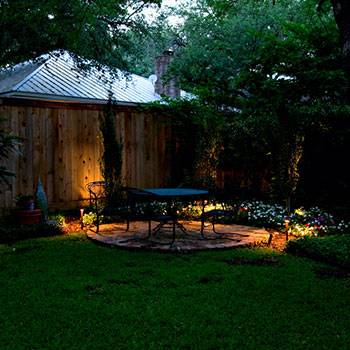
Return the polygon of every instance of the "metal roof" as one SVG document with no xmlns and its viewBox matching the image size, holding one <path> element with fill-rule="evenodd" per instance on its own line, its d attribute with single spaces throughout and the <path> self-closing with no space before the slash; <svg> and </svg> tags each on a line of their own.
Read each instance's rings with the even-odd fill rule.
<svg viewBox="0 0 350 350">
<path fill-rule="evenodd" d="M 106 68 L 103 72 L 93 68 L 87 72 L 78 69 L 69 53 L 65 52 L 57 57 L 53 55 L 48 55 L 44 57 L 40 63 L 26 62 L 16 66 L 12 69 L 0 73 L 0 97 L 11 97 L 33 98 L 49 100 L 105 103 L 108 99 L 110 91 L 113 93 L 113 98 L 120 104 L 129 104 L 146 103 L 161 100 L 161 96 L 155 92 L 152 82 L 146 78 L 133 74 L 128 74 L 124 73 L 120 70 L 114 70 L 114 75 L 111 69 Z"/>
</svg>

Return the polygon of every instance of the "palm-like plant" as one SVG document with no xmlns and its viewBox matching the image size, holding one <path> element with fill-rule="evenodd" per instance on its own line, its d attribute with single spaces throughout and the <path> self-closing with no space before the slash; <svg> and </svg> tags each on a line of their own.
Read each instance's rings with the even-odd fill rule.
<svg viewBox="0 0 350 350">
<path fill-rule="evenodd" d="M 9 157 L 11 153 L 16 153 L 22 156 L 22 154 L 17 147 L 22 144 L 23 139 L 21 137 L 17 136 L 10 132 L 5 131 L 4 129 L 0 128 L 0 183 L 4 182 L 9 183 L 9 178 L 15 177 L 15 173 L 11 170 L 7 169 L 4 163 Z M 6 120 L 0 116 L 0 123 Z"/>
</svg>

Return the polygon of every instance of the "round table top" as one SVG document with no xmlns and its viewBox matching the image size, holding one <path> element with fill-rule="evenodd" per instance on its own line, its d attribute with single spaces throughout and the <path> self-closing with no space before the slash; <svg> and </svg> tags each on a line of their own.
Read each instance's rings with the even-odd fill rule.
<svg viewBox="0 0 350 350">
<path fill-rule="evenodd" d="M 208 194 L 208 191 L 206 190 L 191 189 L 185 188 L 156 188 L 154 189 L 146 189 L 143 191 L 153 194 L 157 196 L 166 197 L 176 197 L 195 196 L 199 196 L 203 195 Z"/>
</svg>

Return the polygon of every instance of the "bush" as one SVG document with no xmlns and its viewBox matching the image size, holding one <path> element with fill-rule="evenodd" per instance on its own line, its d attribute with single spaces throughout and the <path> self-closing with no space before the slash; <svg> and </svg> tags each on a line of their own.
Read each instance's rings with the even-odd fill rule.
<svg viewBox="0 0 350 350">
<path fill-rule="evenodd" d="M 285 223 L 284 219 L 286 215 L 285 210 L 282 206 L 265 204 L 260 201 L 254 201 L 250 202 L 245 202 L 240 206 L 239 210 L 247 211 L 247 224 L 278 229 L 284 228 Z M 238 212 L 238 216 L 242 216 L 242 214 Z"/>
<path fill-rule="evenodd" d="M 51 224 L 44 222 L 32 225 L 15 225 L 8 223 L 6 223 L 0 226 L 0 244 L 10 244 L 23 239 L 29 238 L 44 237 L 48 237 L 57 235 L 61 235 L 65 232 L 65 228 L 64 220 L 58 219 L 56 224 Z"/>
<path fill-rule="evenodd" d="M 304 237 L 297 239 L 288 241 L 286 249 L 287 252 L 295 255 L 307 257 L 327 263 L 333 265 L 344 267 L 350 269 L 350 235 L 338 235 L 340 236 L 318 237 Z"/>
<path fill-rule="evenodd" d="M 345 234 L 350 233 L 350 224 L 344 221 L 337 222 L 333 215 L 330 214 L 317 207 L 313 207 L 308 210 L 299 209 L 295 211 L 292 220 L 290 227 L 290 233 L 298 237 L 307 236 L 328 236 L 338 234 Z"/>
</svg>

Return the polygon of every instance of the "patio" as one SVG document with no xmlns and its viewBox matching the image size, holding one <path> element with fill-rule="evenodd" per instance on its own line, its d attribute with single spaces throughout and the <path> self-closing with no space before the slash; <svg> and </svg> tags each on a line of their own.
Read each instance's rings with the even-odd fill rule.
<svg viewBox="0 0 350 350">
<path fill-rule="evenodd" d="M 216 225 L 218 231 L 225 234 L 220 238 L 212 231 L 212 227 L 208 226 L 205 231 L 206 237 L 211 238 L 218 238 L 211 240 L 204 240 L 200 234 L 200 221 L 187 221 L 183 223 L 188 231 L 186 235 L 178 229 L 176 232 L 176 241 L 170 246 L 166 243 L 170 241 L 172 233 L 171 228 L 165 228 L 153 235 L 151 240 L 142 240 L 142 238 L 147 236 L 148 230 L 148 222 L 132 222 L 129 231 L 125 231 L 125 224 L 121 223 L 111 224 L 105 224 L 100 226 L 100 232 L 97 234 L 91 230 L 87 230 L 87 236 L 95 242 L 109 246 L 127 249 L 142 249 L 154 251 L 161 251 L 186 252 L 217 249 L 228 249 L 256 245 L 260 243 L 267 243 L 271 234 L 267 230 L 250 226 L 236 225 Z"/>
</svg>

